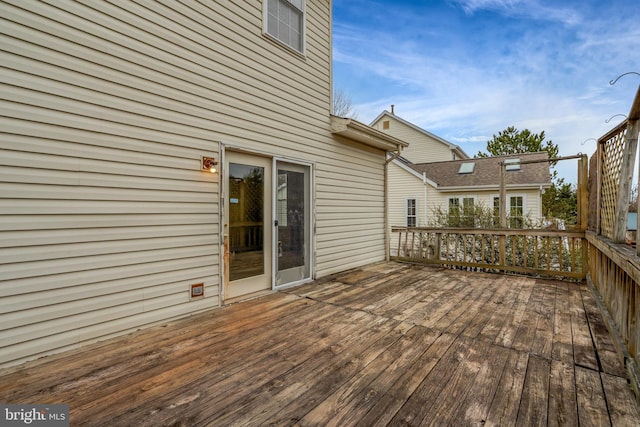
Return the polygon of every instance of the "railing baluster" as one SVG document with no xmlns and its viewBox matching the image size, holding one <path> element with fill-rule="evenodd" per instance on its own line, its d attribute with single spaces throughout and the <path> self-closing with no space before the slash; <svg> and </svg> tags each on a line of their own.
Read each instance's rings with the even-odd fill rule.
<svg viewBox="0 0 640 427">
<path fill-rule="evenodd" d="M 563 260 L 563 242 L 564 244 L 562 237 L 558 237 L 558 245 L 559 245 L 558 249 L 559 271 L 564 271 Z"/>
<path fill-rule="evenodd" d="M 550 250 L 551 252 L 550 244 L 551 238 L 547 236 L 545 240 L 546 242 L 546 271 L 551 271 L 551 265 Z"/>
</svg>

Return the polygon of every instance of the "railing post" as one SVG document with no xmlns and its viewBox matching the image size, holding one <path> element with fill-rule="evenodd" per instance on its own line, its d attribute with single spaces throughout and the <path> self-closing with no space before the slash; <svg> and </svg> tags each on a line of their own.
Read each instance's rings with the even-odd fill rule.
<svg viewBox="0 0 640 427">
<path fill-rule="evenodd" d="M 588 158 L 586 154 L 583 154 L 579 161 L 578 172 L 578 187 L 579 229 L 583 231 L 587 229 L 588 223 L 588 179 L 589 175 L 588 170 Z"/>
<path fill-rule="evenodd" d="M 506 198 L 506 165 L 503 160 L 500 164 L 500 227 L 504 229 L 507 227 L 507 220 L 506 209 L 507 203 Z M 506 265 L 506 252 L 505 235 L 501 234 L 499 237 L 499 263 L 501 267 Z"/>
<path fill-rule="evenodd" d="M 499 210 L 500 218 L 500 228 L 507 228 L 506 219 L 507 218 L 506 211 L 506 205 L 507 207 L 506 198 L 506 166 L 503 160 L 500 164 L 500 206 Z"/>
</svg>

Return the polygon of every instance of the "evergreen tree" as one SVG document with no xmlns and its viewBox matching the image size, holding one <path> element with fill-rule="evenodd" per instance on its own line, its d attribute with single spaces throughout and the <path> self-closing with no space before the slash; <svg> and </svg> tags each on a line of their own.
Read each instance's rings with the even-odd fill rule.
<svg viewBox="0 0 640 427">
<path fill-rule="evenodd" d="M 550 159 L 558 157 L 559 147 L 550 140 L 545 141 L 545 132 L 543 131 L 538 134 L 533 133 L 527 129 L 520 131 L 513 126 L 511 126 L 495 135 L 487 143 L 486 153 L 479 151 L 475 157 L 482 157 L 499 156 L 535 152 L 547 151 Z M 549 218 L 563 219 L 569 223 L 575 224 L 577 219 L 577 189 L 569 183 L 565 183 L 563 178 L 557 178 L 557 171 L 551 171 L 552 186 L 544 192 L 542 199 L 543 214 Z M 553 168 L 557 162 L 552 161 L 549 165 Z"/>
</svg>

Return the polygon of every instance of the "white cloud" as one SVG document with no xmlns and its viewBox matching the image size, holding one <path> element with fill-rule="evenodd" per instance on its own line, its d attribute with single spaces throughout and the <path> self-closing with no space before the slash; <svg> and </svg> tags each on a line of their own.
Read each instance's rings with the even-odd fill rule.
<svg viewBox="0 0 640 427">
<path fill-rule="evenodd" d="M 452 3 L 459 5 L 465 13 L 471 15 L 480 10 L 487 10 L 494 11 L 509 16 L 525 17 L 537 20 L 556 21 L 568 25 L 575 25 L 582 21 L 580 11 L 566 7 L 559 7 L 556 1 L 549 4 L 543 4 L 537 0 L 452 0 Z"/>
</svg>

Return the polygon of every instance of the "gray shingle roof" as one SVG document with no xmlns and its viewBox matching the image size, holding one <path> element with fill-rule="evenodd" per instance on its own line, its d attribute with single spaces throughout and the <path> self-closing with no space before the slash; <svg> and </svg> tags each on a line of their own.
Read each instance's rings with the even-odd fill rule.
<svg viewBox="0 0 640 427">
<path fill-rule="evenodd" d="M 548 153 L 546 152 L 528 153 L 513 155 L 440 162 L 413 164 L 408 165 L 421 174 L 425 173 L 427 178 L 437 183 L 439 188 L 458 187 L 500 186 L 500 163 L 506 159 L 513 158 L 518 158 L 522 161 L 548 159 Z M 508 171 L 506 179 L 507 186 L 514 185 L 536 187 L 540 186 L 547 187 L 551 184 L 549 166 L 547 162 L 524 164 L 520 166 L 520 170 Z M 459 173 L 461 163 L 475 162 L 475 166 L 472 173 Z"/>
</svg>

